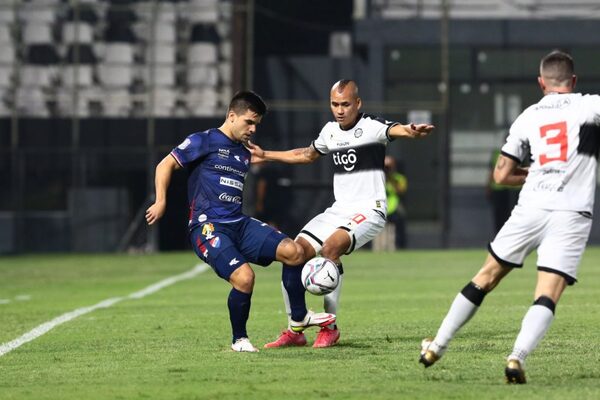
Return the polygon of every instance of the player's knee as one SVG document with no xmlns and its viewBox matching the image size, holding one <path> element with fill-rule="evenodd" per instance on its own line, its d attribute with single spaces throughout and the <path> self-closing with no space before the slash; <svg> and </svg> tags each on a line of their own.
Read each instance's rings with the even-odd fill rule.
<svg viewBox="0 0 600 400">
<path fill-rule="evenodd" d="M 473 279 L 472 281 L 484 291 L 489 292 L 495 288 L 511 269 L 506 267 L 504 267 L 495 261 L 489 262 L 489 259 L 486 263 Z"/>
<path fill-rule="evenodd" d="M 235 271 L 232 275 L 230 279 L 231 284 L 237 289 L 243 292 L 248 293 L 252 292 L 254 287 L 255 277 L 254 271 L 250 268 L 245 268 Z"/>
<path fill-rule="evenodd" d="M 333 260 L 338 260 L 344 252 L 340 247 L 338 244 L 331 243 L 329 242 L 325 242 L 321 251 L 321 255 L 326 258 Z"/>
<path fill-rule="evenodd" d="M 299 244 L 295 242 L 290 239 L 288 239 L 282 243 L 279 260 L 286 264 L 291 265 L 301 265 L 304 261 L 305 253 L 303 247 Z"/>
</svg>

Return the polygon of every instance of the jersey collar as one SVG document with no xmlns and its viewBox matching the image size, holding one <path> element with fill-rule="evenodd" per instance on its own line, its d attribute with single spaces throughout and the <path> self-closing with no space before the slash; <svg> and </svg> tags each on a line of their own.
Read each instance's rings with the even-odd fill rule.
<svg viewBox="0 0 600 400">
<path fill-rule="evenodd" d="M 356 127 L 356 126 L 363 117 L 364 113 L 360 113 L 357 117 L 357 118 L 354 124 L 350 127 L 345 129 L 340 126 L 338 122 L 338 125 L 340 129 L 340 130 L 345 131 L 349 131 Z"/>
</svg>

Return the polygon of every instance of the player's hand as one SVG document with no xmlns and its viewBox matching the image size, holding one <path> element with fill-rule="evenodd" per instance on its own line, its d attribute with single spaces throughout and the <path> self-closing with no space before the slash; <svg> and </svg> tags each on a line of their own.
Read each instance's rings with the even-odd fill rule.
<svg viewBox="0 0 600 400">
<path fill-rule="evenodd" d="M 412 124 L 408 125 L 407 124 L 407 128 L 408 136 L 412 138 L 418 138 L 426 136 L 434 129 L 435 129 L 435 126 L 430 124 Z"/>
<path fill-rule="evenodd" d="M 146 211 L 145 217 L 148 225 L 152 225 L 160 219 L 164 215 L 166 208 L 166 202 L 162 201 L 159 201 L 150 206 Z"/>
<path fill-rule="evenodd" d="M 266 161 L 264 157 L 265 155 L 265 151 L 259 146 L 255 144 L 250 141 L 246 142 L 246 146 L 250 152 L 252 157 L 251 158 L 251 163 L 257 164 Z"/>
</svg>

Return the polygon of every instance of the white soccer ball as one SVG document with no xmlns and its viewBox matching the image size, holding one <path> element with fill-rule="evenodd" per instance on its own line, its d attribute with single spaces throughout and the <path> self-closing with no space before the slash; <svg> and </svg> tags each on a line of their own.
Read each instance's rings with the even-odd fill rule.
<svg viewBox="0 0 600 400">
<path fill-rule="evenodd" d="M 315 295 L 324 295 L 332 292 L 337 286 L 339 282 L 339 271 L 335 263 L 327 258 L 319 257 L 315 257 L 306 263 L 303 268 L 301 276 L 303 286 L 305 287 L 307 291 Z"/>
</svg>

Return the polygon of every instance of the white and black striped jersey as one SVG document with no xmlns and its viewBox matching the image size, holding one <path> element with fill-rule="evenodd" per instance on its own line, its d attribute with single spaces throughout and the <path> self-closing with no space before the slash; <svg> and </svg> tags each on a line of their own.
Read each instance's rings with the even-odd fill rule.
<svg viewBox="0 0 600 400">
<path fill-rule="evenodd" d="M 331 153 L 334 166 L 334 194 L 336 202 L 345 203 L 352 203 L 372 201 L 386 201 L 384 161 L 387 144 L 392 140 L 388 134 L 389 129 L 398 123 L 389 121 L 365 114 L 361 114 L 356 125 L 344 131 L 337 122 L 328 122 L 322 129 L 318 137 L 312 144 L 316 151 L 323 155 Z"/>
<path fill-rule="evenodd" d="M 565 210 L 585 212 L 592 212 L 596 185 L 597 162 L 600 146 L 600 95 L 584 95 L 577 93 L 566 94 L 548 94 L 537 103 L 527 108 L 516 120 L 511 127 L 506 143 L 502 148 L 502 154 L 520 162 L 531 152 L 532 162 L 529 172 L 519 198 L 519 205 L 551 210 Z"/>
</svg>

